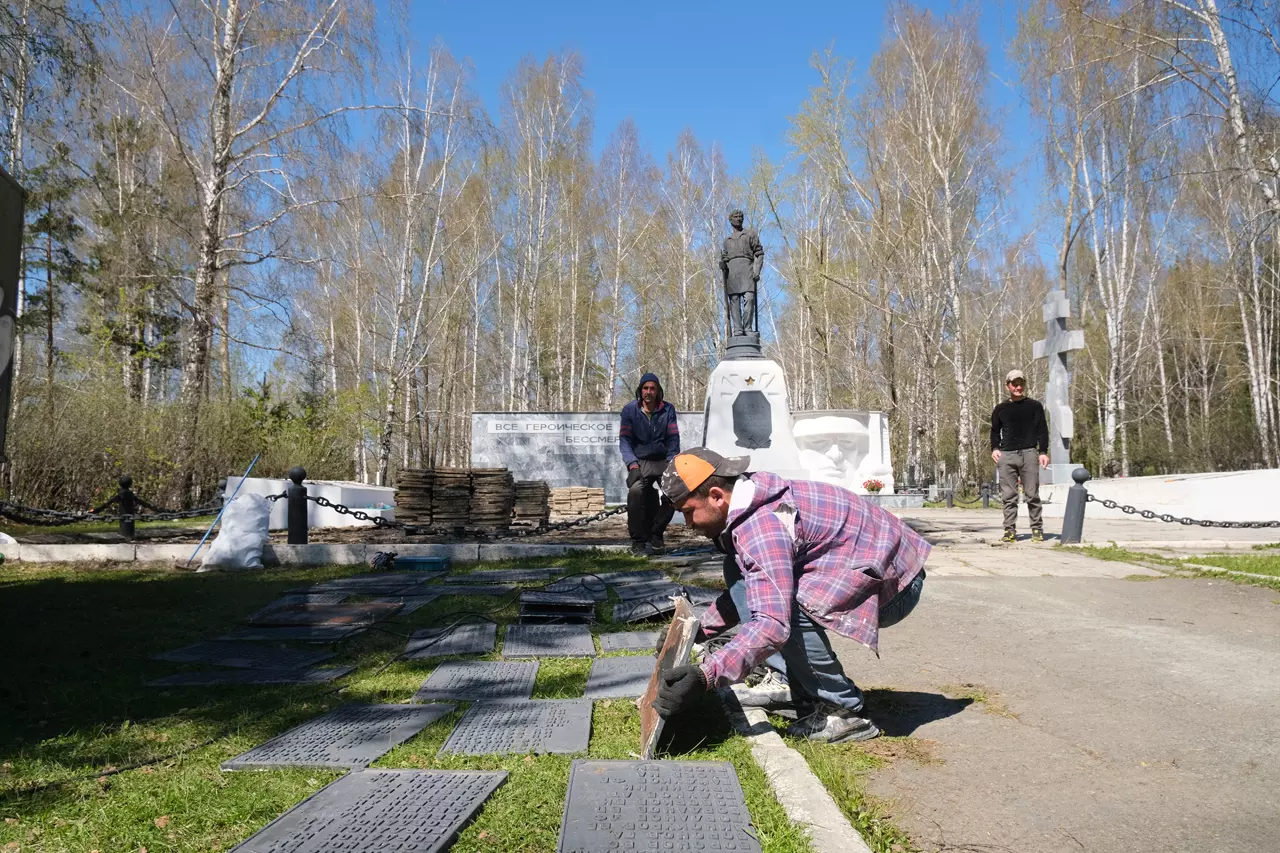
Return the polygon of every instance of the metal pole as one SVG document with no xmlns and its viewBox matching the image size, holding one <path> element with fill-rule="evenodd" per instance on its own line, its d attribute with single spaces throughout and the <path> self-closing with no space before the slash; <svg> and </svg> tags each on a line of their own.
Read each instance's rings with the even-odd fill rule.
<svg viewBox="0 0 1280 853">
<path fill-rule="evenodd" d="M 991 493 L 990 484 L 984 482 L 981 486 L 981 491 L 982 507 L 985 509 L 989 508 L 990 499 Z"/>
<path fill-rule="evenodd" d="M 950 488 L 946 490 L 946 504 L 947 508 L 954 508 L 954 489 Z"/>
<path fill-rule="evenodd" d="M 118 506 L 121 516 L 131 516 L 137 512 L 137 506 L 136 497 L 132 490 L 132 477 L 126 474 L 119 478 Z M 135 537 L 135 522 L 132 518 L 128 520 L 122 518 L 119 522 L 119 534 L 129 541 L 133 541 Z"/>
<path fill-rule="evenodd" d="M 302 484 L 307 473 L 301 466 L 291 469 L 288 476 L 293 483 L 286 488 L 288 544 L 308 544 L 308 525 L 307 488 Z"/>
<path fill-rule="evenodd" d="M 236 496 L 243 483 L 252 471 L 260 457 L 262 453 L 258 453 L 253 459 L 230 496 L 225 496 L 225 480 L 222 481 L 224 501 L 222 505 L 210 526 L 187 561 L 185 565 L 189 566 L 214 530 L 226 508 Z"/>
<path fill-rule="evenodd" d="M 1076 484 L 1069 487 L 1060 542 L 1067 544 L 1081 543 L 1082 539 L 1085 510 L 1087 499 L 1087 490 L 1083 484 L 1092 477 L 1086 469 L 1079 467 L 1072 472 L 1072 478 Z"/>
</svg>

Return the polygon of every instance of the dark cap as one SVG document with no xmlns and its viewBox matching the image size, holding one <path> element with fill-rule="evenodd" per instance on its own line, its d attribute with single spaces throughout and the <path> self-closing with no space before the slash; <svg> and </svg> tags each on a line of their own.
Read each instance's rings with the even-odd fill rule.
<svg viewBox="0 0 1280 853">
<path fill-rule="evenodd" d="M 661 490 L 673 503 L 680 504 L 711 476 L 736 477 L 746 472 L 751 459 L 747 456 L 725 457 L 703 446 L 676 455 L 663 474 L 661 480 Z"/>
</svg>

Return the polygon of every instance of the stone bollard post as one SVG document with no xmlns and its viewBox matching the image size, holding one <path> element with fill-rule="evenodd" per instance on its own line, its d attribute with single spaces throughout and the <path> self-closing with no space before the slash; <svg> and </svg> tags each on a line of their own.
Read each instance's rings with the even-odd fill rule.
<svg viewBox="0 0 1280 853">
<path fill-rule="evenodd" d="M 307 488 L 303 484 L 306 474 L 305 469 L 299 466 L 291 469 L 288 476 L 293 483 L 286 488 L 287 514 L 287 544 L 308 544 L 308 509 Z"/>
<path fill-rule="evenodd" d="M 954 489 L 948 488 L 946 491 L 946 507 L 950 509 L 950 508 L 954 508 Z"/>
<path fill-rule="evenodd" d="M 982 507 L 987 510 L 989 507 L 991 492 L 990 484 L 984 482 L 981 486 L 981 493 Z"/>
<path fill-rule="evenodd" d="M 1073 544 L 1082 542 L 1083 527 L 1087 497 L 1087 490 L 1083 484 L 1092 478 L 1088 471 L 1082 467 L 1078 467 L 1072 473 L 1072 478 L 1076 484 L 1069 487 L 1060 542 L 1066 544 Z"/>
<path fill-rule="evenodd" d="M 132 490 L 132 477 L 126 474 L 119 478 L 118 509 L 121 516 L 132 515 L 137 512 L 138 506 L 135 495 Z M 129 541 L 133 541 L 135 537 L 135 520 L 122 518 L 119 522 L 119 534 Z"/>
</svg>

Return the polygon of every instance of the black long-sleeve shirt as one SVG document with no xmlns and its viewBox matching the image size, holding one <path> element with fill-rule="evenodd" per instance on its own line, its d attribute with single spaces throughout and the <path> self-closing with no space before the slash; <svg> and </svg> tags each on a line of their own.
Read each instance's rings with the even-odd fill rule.
<svg viewBox="0 0 1280 853">
<path fill-rule="evenodd" d="M 1039 401 L 1025 397 L 1020 400 L 1007 400 L 994 407 L 991 418 L 991 450 L 1017 451 L 1036 447 L 1042 454 L 1048 452 L 1048 430 L 1044 407 Z"/>
</svg>

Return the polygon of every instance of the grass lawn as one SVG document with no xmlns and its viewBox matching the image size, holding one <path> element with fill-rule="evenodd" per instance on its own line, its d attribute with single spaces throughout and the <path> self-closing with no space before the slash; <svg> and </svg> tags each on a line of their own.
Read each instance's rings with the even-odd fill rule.
<svg viewBox="0 0 1280 853">
<path fill-rule="evenodd" d="M 358 670 L 332 685 L 156 689 L 142 683 L 185 667 L 148 660 L 148 655 L 222 634 L 279 594 L 300 584 L 354 573 L 351 568 L 287 569 L 238 574 L 200 574 L 16 565 L 0 566 L 0 612 L 5 613 L 0 712 L 0 848 L 5 853 L 228 850 L 339 774 L 303 768 L 224 773 L 218 764 L 282 731 L 345 702 L 406 702 L 439 661 L 394 661 L 413 629 L 449 623 L 459 614 L 501 607 L 496 620 L 511 621 L 516 608 L 502 599 L 449 597 L 336 646 L 338 663 L 356 664 Z M 510 776 L 452 848 L 461 851 L 553 851 L 556 847 L 571 756 L 436 757 L 436 753 L 466 705 L 383 757 L 375 767 L 506 769 Z M 732 732 L 712 695 L 704 704 L 668 726 L 675 734 L 667 749 L 678 759 L 731 761 L 736 768 L 764 851 L 798 853 L 811 849 L 802 832 L 787 820 L 743 739 Z M 639 715 L 631 701 L 615 700 L 595 702 L 590 757 L 628 759 L 639 749 Z M 534 698 L 581 697 L 590 664 L 589 660 L 543 660 Z M 565 565 L 566 572 L 638 566 L 622 557 L 577 557 L 524 562 L 520 565 Z"/>
<path fill-rule="evenodd" d="M 1263 554 L 1259 553 L 1238 555 L 1216 554 L 1192 558 L 1189 562 L 1210 566 L 1214 566 L 1229 570 L 1276 577 L 1280 579 L 1280 554 Z"/>
<path fill-rule="evenodd" d="M 58 526 L 17 524 L 8 519 L 0 519 L 0 530 L 16 538 L 27 536 L 53 534 L 119 533 L 119 521 L 86 521 Z M 202 531 L 208 528 L 216 516 L 211 514 L 207 516 L 175 520 L 148 522 L 137 521 L 134 528 L 138 531 L 146 529 L 194 529 Z M 116 512 L 113 507 L 106 512 Z"/>
</svg>

